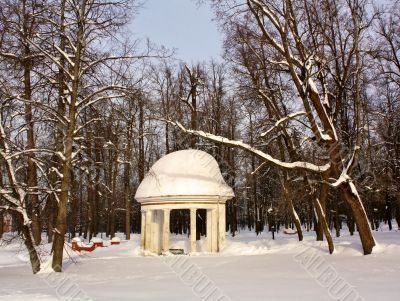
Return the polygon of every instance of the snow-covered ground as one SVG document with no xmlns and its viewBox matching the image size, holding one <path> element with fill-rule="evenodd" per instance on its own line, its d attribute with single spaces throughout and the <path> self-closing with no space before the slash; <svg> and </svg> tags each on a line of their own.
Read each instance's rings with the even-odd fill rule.
<svg viewBox="0 0 400 301">
<path fill-rule="evenodd" d="M 374 232 L 378 245 L 371 256 L 363 256 L 358 236 L 349 236 L 345 231 L 341 238 L 335 238 L 335 254 L 329 255 L 325 242 L 316 242 L 313 232 L 305 233 L 305 240 L 299 244 L 296 236 L 279 233 L 273 241 L 269 232 L 256 237 L 255 233 L 243 232 L 234 237 L 228 237 L 225 250 L 219 254 L 209 254 L 200 252 L 194 256 L 174 256 L 144 257 L 140 255 L 139 235 L 133 235 L 132 241 L 123 241 L 117 246 L 111 246 L 105 241 L 107 247 L 96 249 L 93 253 L 75 254 L 69 248 L 64 267 L 64 274 L 47 273 L 32 275 L 23 247 L 16 241 L 5 247 L 0 247 L 0 300 L 181 300 L 273 300 L 308 300 L 398 300 L 400 293 L 400 230 L 389 231 L 384 226 L 380 231 Z M 188 249 L 189 241 L 185 236 L 172 236 L 172 247 Z M 43 258 L 49 250 L 49 245 L 43 245 Z M 198 243 L 198 250 L 203 248 L 204 240 Z"/>
</svg>

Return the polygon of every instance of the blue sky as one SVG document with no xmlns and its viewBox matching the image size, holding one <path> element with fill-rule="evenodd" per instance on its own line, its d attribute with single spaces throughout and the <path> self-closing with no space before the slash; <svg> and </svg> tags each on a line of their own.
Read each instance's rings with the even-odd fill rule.
<svg viewBox="0 0 400 301">
<path fill-rule="evenodd" d="M 160 45 L 164 45 L 168 48 L 176 48 L 176 57 L 188 63 L 199 61 L 208 60 L 212 57 L 218 58 L 221 53 L 221 44 L 222 36 L 218 31 L 216 23 L 212 21 L 213 14 L 208 5 L 197 6 L 195 0 L 146 0 L 143 7 L 131 25 L 131 29 L 137 38 L 150 38 L 150 40 Z"/>
</svg>

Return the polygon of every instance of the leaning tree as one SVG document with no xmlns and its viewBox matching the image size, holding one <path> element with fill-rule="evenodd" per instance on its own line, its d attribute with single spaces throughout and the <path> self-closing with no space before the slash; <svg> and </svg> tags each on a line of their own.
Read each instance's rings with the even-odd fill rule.
<svg viewBox="0 0 400 301">
<path fill-rule="evenodd" d="M 361 81 L 362 63 L 361 59 L 362 33 L 368 25 L 366 21 L 366 4 L 362 1 L 340 1 L 340 5 L 331 1 L 276 1 L 248 0 L 245 4 L 240 1 L 213 1 L 225 29 L 230 28 L 241 29 L 245 37 L 258 40 L 267 50 L 268 56 L 264 59 L 268 64 L 257 64 L 256 69 L 273 68 L 292 85 L 294 93 L 290 94 L 290 102 L 293 112 L 285 111 L 286 115 L 281 116 L 266 133 L 290 131 L 289 121 L 296 120 L 302 124 L 301 132 L 304 136 L 301 143 L 293 147 L 307 150 L 319 154 L 312 159 L 306 156 L 292 156 L 285 160 L 279 159 L 249 143 L 230 139 L 198 130 L 185 128 L 178 122 L 172 122 L 185 132 L 208 140 L 243 149 L 257 156 L 269 164 L 289 173 L 302 173 L 306 180 L 305 185 L 311 185 L 320 189 L 326 186 L 336 189 L 351 209 L 361 240 L 364 254 L 370 254 L 375 244 L 365 210 L 352 176 L 357 163 L 362 144 L 361 103 Z M 348 77 L 343 79 L 343 84 L 351 81 L 354 92 L 351 96 L 354 104 L 354 116 L 355 137 L 349 147 L 338 132 L 340 128 L 336 117 L 341 106 L 337 88 L 348 89 L 334 84 L 339 75 Z M 328 35 L 322 34 L 328 29 L 333 30 L 333 37 L 341 33 L 334 31 L 334 22 L 346 22 L 346 51 L 336 53 L 340 60 L 330 59 L 327 54 L 332 51 L 328 42 L 332 42 Z M 258 96 L 275 108 L 281 105 L 269 88 L 253 86 Z M 325 216 L 319 200 L 317 196 L 314 204 L 320 216 Z M 238 41 L 234 39 L 228 42 L 226 47 L 233 47 Z M 273 88 L 278 91 L 283 88 L 276 82 Z M 255 51 L 249 47 L 245 51 Z M 341 66 L 335 66 L 339 61 Z"/>
</svg>

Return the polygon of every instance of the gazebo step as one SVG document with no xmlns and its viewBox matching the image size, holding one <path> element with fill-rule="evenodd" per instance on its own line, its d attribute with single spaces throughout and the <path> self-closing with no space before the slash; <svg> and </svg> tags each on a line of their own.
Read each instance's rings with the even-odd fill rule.
<svg viewBox="0 0 400 301">
<path fill-rule="evenodd" d="M 169 249 L 169 252 L 173 254 L 174 255 L 184 255 L 184 249 Z"/>
</svg>

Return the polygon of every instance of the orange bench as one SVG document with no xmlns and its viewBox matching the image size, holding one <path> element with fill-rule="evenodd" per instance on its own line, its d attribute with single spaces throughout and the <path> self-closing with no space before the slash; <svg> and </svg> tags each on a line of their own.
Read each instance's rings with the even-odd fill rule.
<svg viewBox="0 0 400 301">
<path fill-rule="evenodd" d="M 84 246 L 80 245 L 81 241 L 82 240 L 78 237 L 74 237 L 72 241 L 72 250 L 80 252 L 83 251 L 90 252 L 94 251 L 97 247 L 103 247 L 103 242 L 101 239 L 97 239 L 95 237 L 92 241 L 92 245 L 88 245 Z"/>
<path fill-rule="evenodd" d="M 120 243 L 120 238 L 118 237 L 113 237 L 111 240 L 111 245 L 119 245 Z"/>
</svg>

